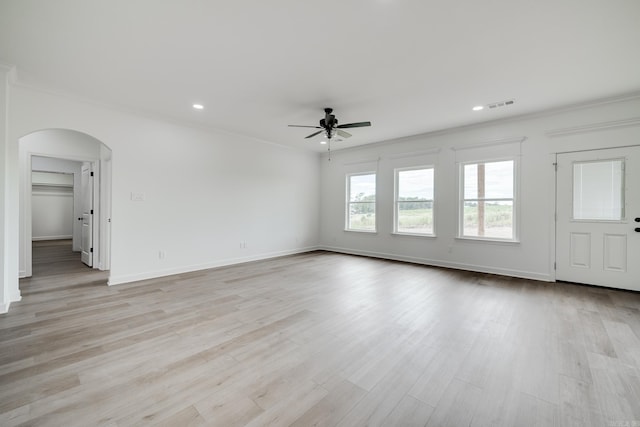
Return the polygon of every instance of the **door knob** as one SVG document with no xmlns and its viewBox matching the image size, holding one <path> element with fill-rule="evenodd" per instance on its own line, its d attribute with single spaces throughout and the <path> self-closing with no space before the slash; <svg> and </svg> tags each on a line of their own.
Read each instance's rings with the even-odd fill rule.
<svg viewBox="0 0 640 427">
<path fill-rule="evenodd" d="M 640 227 L 636 227 L 635 230 L 635 232 L 640 232 Z"/>
<path fill-rule="evenodd" d="M 633 220 L 635 220 L 635 222 L 640 222 L 640 217 L 637 217 Z"/>
</svg>

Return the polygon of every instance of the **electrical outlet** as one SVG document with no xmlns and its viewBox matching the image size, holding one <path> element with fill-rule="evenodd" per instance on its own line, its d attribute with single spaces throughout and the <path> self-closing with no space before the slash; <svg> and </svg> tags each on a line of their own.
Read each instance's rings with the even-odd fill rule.
<svg viewBox="0 0 640 427">
<path fill-rule="evenodd" d="M 161 250 L 158 253 L 158 258 L 162 260 L 163 258 L 164 260 L 166 256 L 166 252 Z"/>
<path fill-rule="evenodd" d="M 136 192 L 131 192 L 131 197 L 130 195 L 131 201 L 143 201 L 145 200 L 145 196 L 144 193 Z"/>
</svg>

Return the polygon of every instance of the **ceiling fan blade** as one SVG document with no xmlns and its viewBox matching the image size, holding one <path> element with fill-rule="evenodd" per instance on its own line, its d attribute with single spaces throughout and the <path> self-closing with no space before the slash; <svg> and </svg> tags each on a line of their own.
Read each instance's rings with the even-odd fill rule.
<svg viewBox="0 0 640 427">
<path fill-rule="evenodd" d="M 371 122 L 359 122 L 357 123 L 352 123 L 344 124 L 336 126 L 336 128 L 349 128 L 364 127 L 371 126 Z"/>
<path fill-rule="evenodd" d="M 351 134 L 347 132 L 340 129 L 337 129 L 337 134 L 344 138 L 348 138 L 352 136 Z"/>
<path fill-rule="evenodd" d="M 290 127 L 296 127 L 311 128 L 322 129 L 321 127 L 317 126 L 298 125 L 287 125 Z"/>
<path fill-rule="evenodd" d="M 318 131 L 306 137 L 305 138 L 305 139 L 314 137 L 315 136 L 323 132 L 323 130 L 319 130 L 321 131 Z"/>
</svg>

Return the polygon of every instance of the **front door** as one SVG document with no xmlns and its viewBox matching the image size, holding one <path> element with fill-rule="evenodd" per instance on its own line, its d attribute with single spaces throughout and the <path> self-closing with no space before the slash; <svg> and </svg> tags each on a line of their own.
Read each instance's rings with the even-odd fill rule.
<svg viewBox="0 0 640 427">
<path fill-rule="evenodd" d="M 91 163 L 83 163 L 81 171 L 81 188 L 82 214 L 81 243 L 81 258 L 82 262 L 91 267 L 93 266 L 93 176 Z"/>
<path fill-rule="evenodd" d="M 557 154 L 556 207 L 557 211 L 556 236 L 556 279 L 565 281 L 640 291 L 640 146 Z"/>
</svg>

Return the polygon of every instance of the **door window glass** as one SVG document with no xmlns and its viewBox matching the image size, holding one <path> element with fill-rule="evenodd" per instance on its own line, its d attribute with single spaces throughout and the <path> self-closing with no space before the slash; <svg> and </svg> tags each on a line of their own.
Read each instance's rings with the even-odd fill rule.
<svg viewBox="0 0 640 427">
<path fill-rule="evenodd" d="M 621 220 L 624 216 L 624 159 L 609 160 L 573 163 L 573 219 L 580 220 Z"/>
</svg>

